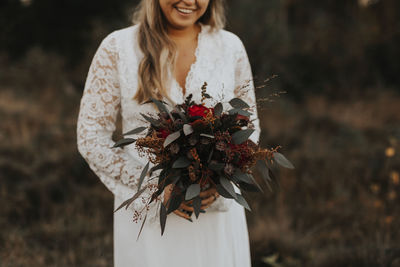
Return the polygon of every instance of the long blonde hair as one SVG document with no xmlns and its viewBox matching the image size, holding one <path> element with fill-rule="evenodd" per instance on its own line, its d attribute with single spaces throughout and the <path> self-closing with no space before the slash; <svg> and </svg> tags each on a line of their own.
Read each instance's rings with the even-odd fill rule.
<svg viewBox="0 0 400 267">
<path fill-rule="evenodd" d="M 175 66 L 176 50 L 174 43 L 168 36 L 167 31 L 167 21 L 163 14 L 158 0 L 142 0 L 134 14 L 133 23 L 139 25 L 138 42 L 140 48 L 144 55 L 142 60 L 139 65 L 138 74 L 138 89 L 134 97 L 140 104 L 152 98 L 159 99 L 163 97 L 169 98 L 168 94 L 169 82 L 169 71 L 173 70 L 169 66 Z M 202 24 L 210 25 L 212 29 L 222 29 L 225 25 L 224 0 L 210 0 L 208 7 L 205 13 L 199 20 Z"/>
</svg>

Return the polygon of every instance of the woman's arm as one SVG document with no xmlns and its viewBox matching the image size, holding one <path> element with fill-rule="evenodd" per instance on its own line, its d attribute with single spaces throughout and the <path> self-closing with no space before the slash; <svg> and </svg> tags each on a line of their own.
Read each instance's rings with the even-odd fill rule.
<svg viewBox="0 0 400 267">
<path fill-rule="evenodd" d="M 114 144 L 112 139 L 112 135 L 116 128 L 115 124 L 117 115 L 120 109 L 120 102 L 121 98 L 117 64 L 118 60 L 118 50 L 115 36 L 111 34 L 103 40 L 94 57 L 89 70 L 81 102 L 77 127 L 77 136 L 78 150 L 94 172 L 111 192 L 123 200 L 130 198 L 137 190 L 137 185 L 139 176 L 143 167 L 140 163 L 135 160 L 124 150 L 120 148 L 111 148 Z M 136 210 L 140 210 L 144 207 L 144 203 L 138 199 L 130 206 Z"/>
</svg>

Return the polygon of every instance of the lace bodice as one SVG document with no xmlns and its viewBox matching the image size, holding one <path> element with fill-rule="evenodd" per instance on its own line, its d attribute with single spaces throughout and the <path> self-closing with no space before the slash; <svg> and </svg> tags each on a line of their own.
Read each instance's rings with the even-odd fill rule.
<svg viewBox="0 0 400 267">
<path fill-rule="evenodd" d="M 124 133 L 139 126 L 147 125 L 146 121 L 141 117 L 140 113 L 156 113 L 152 104 L 139 105 L 133 98 L 137 89 L 138 81 L 137 73 L 139 64 L 143 56 L 137 42 L 137 37 L 138 26 L 137 25 L 113 32 L 103 40 L 94 57 L 89 70 L 81 102 L 77 128 L 77 136 L 78 150 L 88 163 L 90 167 L 113 194 L 125 200 L 131 197 L 136 193 L 138 180 L 142 169 L 147 162 L 146 158 L 141 157 L 133 145 L 122 148 L 111 148 L 114 143 L 112 135 L 116 127 L 115 123 L 119 111 L 122 116 L 122 125 Z M 182 90 L 176 80 L 171 78 L 170 98 L 176 103 L 182 103 L 187 95 L 192 93 L 195 101 L 200 103 L 201 95 L 201 86 L 207 81 L 207 93 L 212 96 L 213 100 L 206 100 L 206 105 L 212 105 L 220 101 L 227 107 L 227 102 L 234 97 L 240 97 L 253 107 L 253 115 L 252 119 L 256 130 L 250 138 L 254 141 L 258 141 L 260 130 L 255 101 L 254 86 L 252 82 L 251 70 L 244 46 L 237 36 L 224 30 L 210 31 L 210 26 L 203 25 L 198 37 L 198 45 L 196 51 L 196 61 L 192 65 L 186 79 L 186 95 L 183 95 Z M 232 201 L 220 197 L 206 211 L 227 211 Z M 152 193 L 148 190 L 128 208 L 139 211 L 145 208 L 145 199 Z M 147 222 L 156 222 L 158 214 L 157 203 L 155 202 L 148 207 Z M 248 83 L 248 88 L 242 88 Z"/>
</svg>

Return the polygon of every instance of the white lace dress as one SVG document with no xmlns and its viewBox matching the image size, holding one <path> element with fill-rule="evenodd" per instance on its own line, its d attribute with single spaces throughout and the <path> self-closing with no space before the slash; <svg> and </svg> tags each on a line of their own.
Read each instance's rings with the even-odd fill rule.
<svg viewBox="0 0 400 267">
<path fill-rule="evenodd" d="M 105 185 L 115 195 L 114 208 L 118 207 L 123 201 L 131 197 L 137 190 L 138 178 L 147 159 L 140 156 L 133 145 L 117 149 L 109 148 L 114 144 L 112 137 L 118 112 L 122 114 L 123 132 L 148 124 L 139 113 L 156 113 L 152 104 L 139 105 L 133 98 L 138 84 L 137 74 L 142 55 L 137 43 L 137 26 L 132 26 L 112 33 L 103 40 L 94 57 L 88 73 L 80 108 L 77 130 L 78 149 L 91 168 Z M 247 226 L 243 207 L 231 200 L 220 197 L 196 220 L 194 216 L 192 223 L 172 213 L 168 217 L 164 235 L 160 236 L 159 214 L 159 203 L 152 203 L 147 213 L 146 223 L 138 241 L 137 237 L 145 212 L 138 222 L 133 222 L 134 213 L 145 208 L 145 199 L 139 198 L 127 209 L 122 209 L 114 213 L 114 267 L 202 267 L 206 266 L 227 267 L 250 267 L 250 253 Z M 221 100 L 226 107 L 228 101 L 234 97 L 241 97 L 249 104 L 255 106 L 255 96 L 250 67 L 244 46 L 237 36 L 224 30 L 210 31 L 210 26 L 202 25 L 198 38 L 195 63 L 192 65 L 186 80 L 186 95 L 183 95 L 182 90 L 176 80 L 171 77 L 170 96 L 175 103 L 182 103 L 188 94 L 192 94 L 195 101 L 200 102 L 200 89 L 204 82 L 208 83 L 207 91 L 214 99 L 205 104 L 212 105 Z M 256 130 L 250 138 L 254 141 L 258 141 L 260 130 L 256 110 L 253 109 L 253 122 Z M 142 197 L 148 197 L 151 192 L 145 192 Z M 248 91 L 242 87 L 249 83 Z"/>
</svg>

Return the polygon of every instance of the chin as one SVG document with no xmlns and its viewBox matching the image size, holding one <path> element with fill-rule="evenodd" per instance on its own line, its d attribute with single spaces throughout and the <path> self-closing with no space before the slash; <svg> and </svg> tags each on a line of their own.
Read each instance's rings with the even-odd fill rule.
<svg viewBox="0 0 400 267">
<path fill-rule="evenodd" d="M 170 22 L 170 24 L 173 28 L 180 29 L 184 29 L 190 27 L 191 27 L 196 24 L 196 21 L 185 21 L 175 20 L 177 21 Z"/>
</svg>

